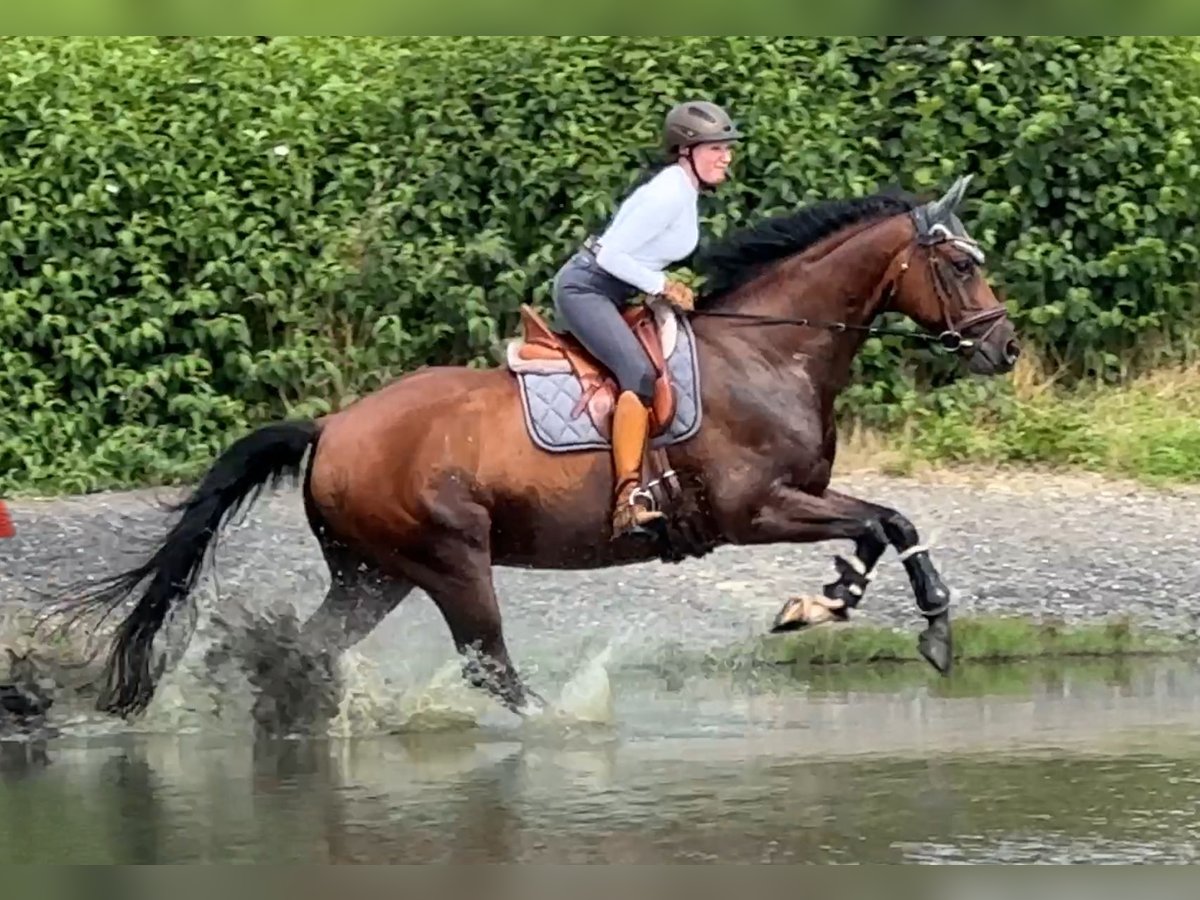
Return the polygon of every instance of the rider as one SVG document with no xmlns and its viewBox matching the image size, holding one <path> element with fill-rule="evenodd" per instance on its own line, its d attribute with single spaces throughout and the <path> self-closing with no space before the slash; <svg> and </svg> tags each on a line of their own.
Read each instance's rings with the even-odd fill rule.
<svg viewBox="0 0 1200 900">
<path fill-rule="evenodd" d="M 621 309 L 639 293 L 662 296 L 679 308 L 691 310 L 695 298 L 686 285 L 665 275 L 664 268 L 692 254 L 699 240 L 698 191 L 711 189 L 724 180 L 732 155 L 731 144 L 742 136 L 726 111 L 709 101 L 689 101 L 675 105 L 665 116 L 663 138 L 669 161 L 658 173 L 631 193 L 620 206 L 601 236 L 589 239 L 556 274 L 553 298 L 558 314 L 574 337 L 612 372 L 620 389 L 612 424 L 612 447 L 615 482 L 613 536 L 636 530 L 663 514 L 632 503 L 631 496 L 638 485 L 648 437 L 649 407 L 653 399 L 655 371 L 638 340 L 622 318 Z"/>
</svg>

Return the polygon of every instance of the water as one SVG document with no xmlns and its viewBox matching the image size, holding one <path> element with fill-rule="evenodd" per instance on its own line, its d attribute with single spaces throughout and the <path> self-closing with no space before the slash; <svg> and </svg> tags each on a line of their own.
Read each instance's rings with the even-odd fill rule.
<svg viewBox="0 0 1200 900">
<path fill-rule="evenodd" d="M 1187 661 L 1105 662 L 1072 665 L 962 666 L 951 684 L 916 666 L 801 677 L 783 670 L 702 674 L 620 665 L 602 651 L 582 662 L 553 698 L 556 708 L 544 721 L 522 723 L 459 688 L 445 667 L 418 689 L 353 712 L 347 702 L 321 737 L 277 738 L 161 712 L 138 731 L 67 717 L 56 738 L 0 743 L 0 862 L 109 863 L 246 862 L 1196 862 L 1200 857 L 1200 666 Z M 373 730 L 353 725 L 355 715 L 371 718 Z"/>
</svg>

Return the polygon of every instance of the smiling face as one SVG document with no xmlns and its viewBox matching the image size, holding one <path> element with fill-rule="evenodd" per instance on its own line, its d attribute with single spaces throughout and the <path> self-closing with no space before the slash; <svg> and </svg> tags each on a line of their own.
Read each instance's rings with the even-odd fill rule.
<svg viewBox="0 0 1200 900">
<path fill-rule="evenodd" d="M 719 184 L 725 180 L 733 157 L 733 142 L 721 141 L 698 144 L 684 150 L 684 154 L 690 155 L 696 173 L 701 180 L 710 184 Z"/>
</svg>

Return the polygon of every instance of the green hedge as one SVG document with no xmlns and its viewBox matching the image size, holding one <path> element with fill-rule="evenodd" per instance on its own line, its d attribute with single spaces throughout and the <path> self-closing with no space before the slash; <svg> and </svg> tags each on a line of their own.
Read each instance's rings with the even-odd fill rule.
<svg viewBox="0 0 1200 900">
<path fill-rule="evenodd" d="M 491 363 L 523 299 L 546 304 L 553 269 L 587 228 L 598 225 L 643 163 L 667 104 L 689 93 L 726 102 L 751 134 L 737 162 L 737 178 L 704 208 L 709 233 L 826 195 L 863 193 L 887 182 L 934 191 L 965 170 L 977 173 L 968 224 L 991 248 L 992 266 L 1026 334 L 1078 371 L 1112 371 L 1149 333 L 1187 334 L 1194 301 L 1200 171 L 1191 133 L 1197 114 L 1198 43 L 1195 38 L 765 39 L 739 38 L 2 39 L 4 79 L 0 137 L 0 492 L 43 489 L 82 490 L 190 477 L 241 428 L 278 414 L 320 412 L 423 362 Z M 945 364 L 893 342 L 868 343 L 848 403 L 883 416 L 912 402 L 912 380 L 944 378 Z"/>
</svg>

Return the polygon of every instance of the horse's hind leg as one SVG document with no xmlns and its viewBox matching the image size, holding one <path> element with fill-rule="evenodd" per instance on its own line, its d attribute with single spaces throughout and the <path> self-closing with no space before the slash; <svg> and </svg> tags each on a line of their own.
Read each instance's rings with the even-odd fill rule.
<svg viewBox="0 0 1200 900">
<path fill-rule="evenodd" d="M 302 634 L 308 645 L 337 654 L 349 649 L 369 635 L 405 598 L 413 590 L 413 583 L 402 577 L 384 574 L 376 567 L 343 554 L 326 553 L 331 573 L 331 585 L 321 605 L 304 624 Z"/>
<path fill-rule="evenodd" d="M 331 584 L 321 605 L 302 626 L 302 637 L 311 648 L 328 650 L 333 655 L 341 654 L 365 638 L 413 590 L 413 583 L 397 572 L 384 572 L 377 561 L 369 558 L 365 550 L 354 551 L 330 526 L 326 514 L 313 495 L 310 480 L 305 480 L 305 512 L 311 529 L 320 544 L 331 578 Z M 335 508 L 344 506 L 346 498 L 335 490 L 331 497 Z"/>
<path fill-rule="evenodd" d="M 461 573 L 440 578 L 426 589 L 444 617 L 457 650 L 464 658 L 463 675 L 473 686 L 488 691 L 514 713 L 524 715 L 545 706 L 544 701 L 524 685 L 513 664 L 505 643 L 498 600 L 493 587 L 489 561 L 476 561 L 464 567 Z"/>
<path fill-rule="evenodd" d="M 523 684 L 510 658 L 503 633 L 501 613 L 492 578 L 490 547 L 490 520 L 487 510 L 466 497 L 455 497 L 447 495 L 430 512 L 418 546 L 404 549 L 401 567 L 431 597 L 447 624 L 457 651 L 464 657 L 463 675 L 473 686 L 485 689 L 512 711 L 522 715 L 544 708 L 545 703 Z"/>
</svg>

